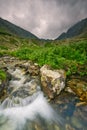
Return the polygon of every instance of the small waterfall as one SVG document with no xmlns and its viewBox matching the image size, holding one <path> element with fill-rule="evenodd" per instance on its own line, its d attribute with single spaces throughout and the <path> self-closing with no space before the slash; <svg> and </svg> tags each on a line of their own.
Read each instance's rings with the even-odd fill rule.
<svg viewBox="0 0 87 130">
<path fill-rule="evenodd" d="M 32 78 L 28 75 L 21 69 L 19 68 L 15 68 L 17 69 L 10 69 L 8 70 L 12 77 L 11 81 L 9 81 L 9 85 L 8 89 L 9 97 L 3 101 L 3 102 L 0 106 L 0 130 L 60 130 L 60 124 L 63 124 L 63 120 L 60 117 L 53 109 L 47 101 L 43 93 L 40 88 L 40 84 L 38 82 L 36 78 Z"/>
</svg>

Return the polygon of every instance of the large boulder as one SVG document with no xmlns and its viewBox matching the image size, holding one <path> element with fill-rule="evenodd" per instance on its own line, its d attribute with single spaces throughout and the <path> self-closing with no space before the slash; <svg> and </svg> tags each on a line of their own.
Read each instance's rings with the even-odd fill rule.
<svg viewBox="0 0 87 130">
<path fill-rule="evenodd" d="M 65 85 L 65 83 L 66 75 L 64 70 L 53 70 L 47 65 L 43 65 L 45 66 L 41 67 L 40 71 L 41 77 L 41 82 L 43 91 L 46 93 L 49 98 L 53 98 L 57 95 L 61 93 L 60 92 L 64 89 Z"/>
</svg>

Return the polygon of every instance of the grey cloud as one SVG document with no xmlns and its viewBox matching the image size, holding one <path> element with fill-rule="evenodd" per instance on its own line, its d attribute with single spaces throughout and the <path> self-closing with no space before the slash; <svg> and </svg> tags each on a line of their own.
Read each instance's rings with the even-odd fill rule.
<svg viewBox="0 0 87 130">
<path fill-rule="evenodd" d="M 55 38 L 64 31 L 65 31 L 71 26 L 75 23 L 84 18 L 87 17 L 87 0 L 0 0 L 0 13 L 1 17 L 10 21 L 17 25 L 18 25 L 33 33 L 39 37 L 42 38 Z"/>
</svg>

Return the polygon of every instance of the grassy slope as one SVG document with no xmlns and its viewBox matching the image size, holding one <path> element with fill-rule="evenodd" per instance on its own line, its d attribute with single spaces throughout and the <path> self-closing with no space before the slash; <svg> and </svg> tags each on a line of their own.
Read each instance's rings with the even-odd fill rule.
<svg viewBox="0 0 87 130">
<path fill-rule="evenodd" d="M 38 39 L 35 35 L 30 32 L 25 30 L 18 26 L 17 26 L 10 22 L 1 18 L 0 19 L 0 34 L 3 33 L 7 33 L 11 35 L 18 36 L 22 38 L 33 38 Z"/>
<path fill-rule="evenodd" d="M 87 66 L 86 68 L 87 62 L 87 39 L 85 38 L 80 37 L 71 39 L 68 39 L 60 41 L 41 41 L 34 39 L 29 40 L 27 39 L 22 39 L 17 37 L 6 35 L 0 35 L 0 56 L 2 56 L 5 54 L 7 54 L 18 57 L 21 59 L 31 60 L 38 63 L 41 66 L 45 64 L 49 64 L 50 65 L 54 68 L 59 69 L 65 69 L 68 75 L 74 74 L 87 75 Z"/>
<path fill-rule="evenodd" d="M 78 40 L 77 42 L 73 41 L 74 42 L 69 42 L 68 40 L 68 44 L 63 43 L 62 45 L 55 45 L 52 43 L 46 44 L 45 42 L 44 46 L 37 46 L 36 44 L 36 46 L 32 44 L 32 46 L 25 46 L 25 45 L 20 47 L 19 49 L 11 53 L 14 56 L 16 56 L 20 58 L 20 59 L 33 60 L 33 61 L 38 63 L 41 66 L 45 64 L 49 64 L 50 65 L 54 68 L 58 69 L 62 69 L 61 68 L 66 70 L 67 71 L 67 75 L 74 74 L 86 75 L 87 73 L 87 69 L 86 65 L 87 59 L 87 40 Z"/>
</svg>

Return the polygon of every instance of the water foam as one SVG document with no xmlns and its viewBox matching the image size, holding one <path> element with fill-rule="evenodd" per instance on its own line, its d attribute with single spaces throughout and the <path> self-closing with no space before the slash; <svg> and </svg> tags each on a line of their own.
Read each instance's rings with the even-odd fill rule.
<svg viewBox="0 0 87 130">
<path fill-rule="evenodd" d="M 6 124 L 8 127 L 8 125 L 12 125 L 10 126 L 11 128 L 11 130 L 16 130 L 16 125 L 18 129 L 21 124 L 22 126 L 22 128 L 20 128 L 21 130 L 26 122 L 26 120 L 30 120 L 31 121 L 36 120 L 38 116 L 39 116 L 47 121 L 51 121 L 57 123 L 61 122 L 60 121 L 60 118 L 58 117 L 57 116 L 53 109 L 52 108 L 47 102 L 41 91 L 36 98 L 32 103 L 25 105 L 27 106 L 13 107 L 7 108 L 3 110 L 0 111 L 0 116 L 2 116 L 3 117 L 2 119 L 0 117 L 0 123 L 2 120 L 4 118 L 7 119 L 5 118 L 10 119 L 6 122 L 8 123 L 4 123 L 3 122 L 4 126 L 2 127 L 3 129 L 0 128 L 0 130 L 4 130 L 6 129 L 4 128 Z"/>
<path fill-rule="evenodd" d="M 45 120 L 45 122 L 49 122 L 56 123 L 58 126 L 58 123 L 62 124 L 62 119 L 60 117 L 53 109 L 49 104 L 41 91 L 39 86 L 36 87 L 36 83 L 34 86 L 34 80 L 32 79 L 31 81 L 25 82 L 27 77 L 26 78 L 25 72 L 18 68 L 17 69 L 9 70 L 9 72 L 13 77 L 11 81 L 9 83 L 9 88 L 14 88 L 12 92 L 10 96 L 12 96 L 5 99 L 5 100 L 0 106 L 0 130 L 25 130 L 26 124 L 28 120 L 28 125 L 29 123 L 29 122 L 33 122 L 38 121 L 39 124 L 40 119 Z M 25 89 L 27 91 L 31 91 L 30 89 L 32 85 L 38 89 L 32 96 L 23 96 L 26 98 L 20 97 L 22 96 L 17 97 L 17 94 L 14 98 L 13 92 L 18 91 L 16 92 L 20 92 L 19 88 L 23 89 L 23 93 Z M 33 129 L 29 127 L 28 129 L 26 127 L 26 130 L 32 130 L 34 130 Z"/>
</svg>

